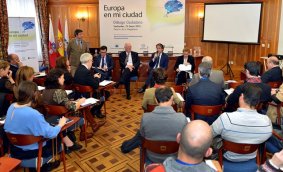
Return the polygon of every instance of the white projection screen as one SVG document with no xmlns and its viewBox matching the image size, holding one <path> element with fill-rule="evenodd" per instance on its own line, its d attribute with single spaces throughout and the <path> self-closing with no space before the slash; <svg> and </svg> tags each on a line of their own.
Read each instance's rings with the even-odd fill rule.
<svg viewBox="0 0 283 172">
<path fill-rule="evenodd" d="M 260 29 L 261 19 L 262 3 L 225 3 L 217 4 L 207 3 L 205 4 L 203 34 L 203 41 L 225 42 L 232 43 L 257 44 L 259 44 L 260 39 Z"/>
</svg>

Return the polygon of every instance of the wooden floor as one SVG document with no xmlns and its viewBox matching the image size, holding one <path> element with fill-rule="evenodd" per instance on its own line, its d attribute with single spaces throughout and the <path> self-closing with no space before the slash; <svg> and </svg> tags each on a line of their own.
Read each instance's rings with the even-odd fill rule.
<svg viewBox="0 0 283 172">
<path fill-rule="evenodd" d="M 140 125 L 140 121 L 143 111 L 141 108 L 141 103 L 143 94 L 138 94 L 133 89 L 132 94 L 132 100 L 127 100 L 120 92 L 116 90 L 116 93 L 112 94 L 109 101 L 107 101 L 107 120 L 106 124 L 99 129 L 95 134 L 93 138 L 89 139 L 87 147 L 83 147 L 80 151 L 70 153 L 69 155 L 66 155 L 67 163 L 67 171 L 70 172 L 78 171 L 81 172 L 90 172 L 94 171 L 101 172 L 114 172 L 118 171 L 121 172 L 125 172 L 138 171 L 139 167 L 139 149 L 135 149 L 135 150 L 127 154 L 123 154 L 120 150 L 121 143 L 125 140 L 129 139 L 134 136 L 136 132 Z M 59 172 L 63 171 L 63 163 L 61 163 L 60 167 L 52 171 Z M 84 142 L 79 142 L 80 144 L 84 146 Z M 75 134 L 79 134 L 78 130 Z"/>
</svg>

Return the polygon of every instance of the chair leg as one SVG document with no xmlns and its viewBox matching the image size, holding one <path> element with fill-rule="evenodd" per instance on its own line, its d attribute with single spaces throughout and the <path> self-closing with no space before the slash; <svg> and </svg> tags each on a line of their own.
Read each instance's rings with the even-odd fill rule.
<svg viewBox="0 0 283 172">
<path fill-rule="evenodd" d="M 64 145 L 62 141 L 61 145 L 62 149 L 61 154 L 61 159 L 63 159 L 64 172 L 66 172 L 66 163 L 65 154 Z M 61 139 L 63 139 L 63 135 L 62 132 L 60 133 Z"/>
</svg>

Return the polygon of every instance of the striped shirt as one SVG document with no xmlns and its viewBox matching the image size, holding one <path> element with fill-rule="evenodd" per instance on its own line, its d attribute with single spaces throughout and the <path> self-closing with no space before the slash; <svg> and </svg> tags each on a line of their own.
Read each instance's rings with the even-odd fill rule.
<svg viewBox="0 0 283 172">
<path fill-rule="evenodd" d="M 213 130 L 213 136 L 221 135 L 222 139 L 233 142 L 237 143 L 258 144 L 265 142 L 272 134 L 272 125 L 270 119 L 265 115 L 260 114 L 255 110 L 240 108 L 238 108 L 237 111 L 229 113 L 224 113 L 211 125 Z M 242 155 L 227 151 L 224 156 L 227 160 L 234 161 L 246 161 L 252 159 L 256 157 L 256 152 L 249 154 Z"/>
</svg>

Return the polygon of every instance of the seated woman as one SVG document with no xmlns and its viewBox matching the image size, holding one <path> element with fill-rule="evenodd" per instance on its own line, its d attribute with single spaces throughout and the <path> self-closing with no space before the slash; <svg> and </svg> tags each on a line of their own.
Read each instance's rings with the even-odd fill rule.
<svg viewBox="0 0 283 172">
<path fill-rule="evenodd" d="M 60 69 L 52 69 L 48 74 L 45 81 L 45 88 L 46 88 L 43 92 L 42 97 L 44 105 L 45 104 L 56 105 L 60 105 L 64 106 L 69 110 L 74 111 L 74 112 L 79 109 L 80 105 L 85 102 L 85 98 L 78 99 L 77 101 L 71 101 L 68 99 L 66 91 L 62 88 L 64 84 L 64 71 Z M 84 127 L 81 127 L 80 139 L 81 141 L 85 140 Z M 93 120 L 94 121 L 93 117 L 88 113 L 86 113 L 87 120 L 89 121 Z M 91 125 L 94 133 L 98 129 L 95 125 Z M 79 126 L 83 126 L 83 117 L 79 122 Z M 91 133 L 87 133 L 87 138 L 90 138 L 94 135 Z"/>
<path fill-rule="evenodd" d="M 27 135 L 42 136 L 45 138 L 52 139 L 56 137 L 66 122 L 66 118 L 64 117 L 60 118 L 58 125 L 52 126 L 45 120 L 43 115 L 36 110 L 31 107 L 32 102 L 36 101 L 38 96 L 37 86 L 35 83 L 28 81 L 24 81 L 19 85 L 18 92 L 19 96 L 17 102 L 12 104 L 8 109 L 7 116 L 4 127 L 5 132 Z M 11 157 L 27 161 L 22 161 L 22 165 L 28 167 L 36 167 L 36 158 L 38 154 L 38 144 L 36 143 L 31 145 L 21 146 L 11 145 Z M 42 165 L 46 163 L 51 159 L 52 155 L 52 145 L 51 140 L 43 143 L 43 151 L 42 155 L 43 159 Z M 50 165 L 53 167 L 59 166 L 59 162 L 55 160 L 56 166 Z"/>
<path fill-rule="evenodd" d="M 34 69 L 31 67 L 27 66 L 23 66 L 19 68 L 16 74 L 15 81 L 15 86 L 13 92 L 14 90 L 14 94 L 17 100 L 18 97 L 18 91 L 17 91 L 19 86 L 22 81 L 33 81 L 34 73 Z"/>
<path fill-rule="evenodd" d="M 195 66 L 194 59 L 192 55 L 189 55 L 189 50 L 188 48 L 184 48 L 183 51 L 183 55 L 178 57 L 175 64 L 174 69 L 175 71 L 176 69 L 177 74 L 176 79 L 177 77 L 176 85 L 182 85 L 182 84 L 187 82 L 187 79 L 192 79 L 191 77 L 194 73 Z M 182 64 L 186 66 L 191 65 L 191 70 L 189 71 L 180 71 L 179 66 Z"/>
<path fill-rule="evenodd" d="M 55 67 L 56 69 L 60 69 L 64 71 L 64 86 L 69 86 L 73 84 L 73 78 L 70 72 L 71 70 L 70 66 L 69 61 L 66 57 L 58 57 L 56 60 L 56 65 Z"/>
<path fill-rule="evenodd" d="M 12 93 L 15 82 L 12 77 L 12 71 L 8 69 L 10 69 L 10 64 L 6 61 L 0 60 L 0 117 L 5 116 L 8 108 L 9 106 L 9 101 L 5 100 L 5 95 L 8 93 Z"/>
</svg>

